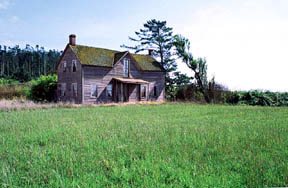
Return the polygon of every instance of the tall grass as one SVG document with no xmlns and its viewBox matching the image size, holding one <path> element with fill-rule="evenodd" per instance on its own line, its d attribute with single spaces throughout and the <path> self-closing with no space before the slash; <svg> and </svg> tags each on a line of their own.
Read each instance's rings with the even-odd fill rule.
<svg viewBox="0 0 288 188">
<path fill-rule="evenodd" d="M 8 79 L 0 78 L 0 99 L 8 99 L 21 98 L 25 98 L 28 88 L 28 84 L 23 84 L 19 83 L 19 81 L 11 79 Z"/>
<path fill-rule="evenodd" d="M 265 108 L 261 107 L 173 104 L 165 104 L 163 105 L 142 105 L 110 107 L 89 107 L 73 109 L 54 109 L 26 111 L 0 112 L 0 186 L 5 187 L 266 187 L 288 186 L 288 167 L 287 163 L 288 155 L 288 126 L 288 108 Z"/>
</svg>

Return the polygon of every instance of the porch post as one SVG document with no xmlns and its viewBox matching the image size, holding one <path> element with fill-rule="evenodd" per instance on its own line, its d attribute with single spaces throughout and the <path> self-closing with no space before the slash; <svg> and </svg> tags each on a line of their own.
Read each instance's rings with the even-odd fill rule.
<svg viewBox="0 0 288 188">
<path fill-rule="evenodd" d="M 125 101 L 124 100 L 123 91 L 123 83 L 121 82 L 120 94 L 121 98 L 121 102 Z"/>
<path fill-rule="evenodd" d="M 117 102 L 117 82 L 119 81 L 115 80 L 114 81 L 115 85 L 115 89 L 113 93 L 114 93 L 114 102 Z"/>
<path fill-rule="evenodd" d="M 149 86 L 149 82 L 147 85 L 147 94 L 146 98 L 147 97 L 146 99 L 148 102 L 150 93 Z"/>
</svg>

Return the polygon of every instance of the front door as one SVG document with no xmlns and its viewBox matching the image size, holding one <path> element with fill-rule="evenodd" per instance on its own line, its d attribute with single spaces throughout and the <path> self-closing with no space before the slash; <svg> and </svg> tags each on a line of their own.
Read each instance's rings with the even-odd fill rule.
<svg viewBox="0 0 288 188">
<path fill-rule="evenodd" d="M 117 82 L 116 85 L 115 91 L 116 97 L 115 95 L 116 101 L 117 102 L 128 102 L 129 100 L 129 93 L 128 88 L 129 90 L 129 85 L 125 83 L 119 82 Z"/>
<path fill-rule="evenodd" d="M 138 101 L 141 101 L 141 85 L 137 85 L 137 90 L 136 95 L 138 96 L 136 96 Z"/>
</svg>

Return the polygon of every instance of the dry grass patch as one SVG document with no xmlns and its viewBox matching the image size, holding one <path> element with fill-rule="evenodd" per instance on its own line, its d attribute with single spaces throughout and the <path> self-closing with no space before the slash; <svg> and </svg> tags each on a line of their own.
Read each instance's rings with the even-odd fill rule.
<svg viewBox="0 0 288 188">
<path fill-rule="evenodd" d="M 0 100 L 0 111 L 22 110 L 27 109 L 39 109 L 56 108 L 60 107 L 65 108 L 70 108 L 89 107 L 108 106 L 118 106 L 137 105 L 155 105 L 162 104 L 165 102 L 155 102 L 149 101 L 141 102 L 137 102 L 117 103 L 112 103 L 86 104 L 64 103 L 61 102 L 57 103 L 39 103 L 24 99 L 18 99 L 8 100 L 2 99 L 4 100 Z"/>
</svg>

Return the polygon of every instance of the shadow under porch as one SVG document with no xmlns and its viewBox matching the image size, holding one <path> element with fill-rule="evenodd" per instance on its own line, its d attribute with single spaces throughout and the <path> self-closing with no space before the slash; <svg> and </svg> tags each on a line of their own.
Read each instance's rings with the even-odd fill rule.
<svg viewBox="0 0 288 188">
<path fill-rule="evenodd" d="M 148 95 L 147 97 L 149 82 L 140 79 L 122 78 L 113 78 L 112 83 L 112 98 L 114 102 L 128 102 L 147 101 L 148 99 Z"/>
</svg>

